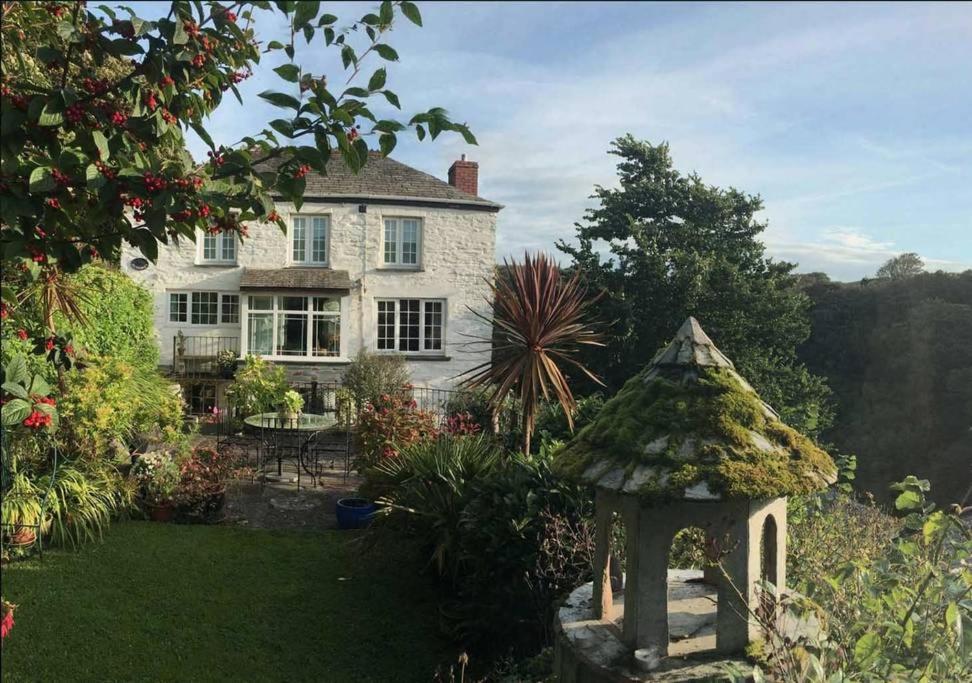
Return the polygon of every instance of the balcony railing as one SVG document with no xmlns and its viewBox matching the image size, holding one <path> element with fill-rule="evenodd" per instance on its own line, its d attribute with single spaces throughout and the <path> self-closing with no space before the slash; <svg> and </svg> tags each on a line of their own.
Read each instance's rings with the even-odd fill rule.
<svg viewBox="0 0 972 683">
<path fill-rule="evenodd" d="M 173 375 L 182 378 L 189 378 L 218 377 L 223 373 L 217 360 L 220 353 L 225 350 L 231 350 L 239 357 L 240 341 L 239 337 L 205 336 L 177 336 L 173 337 Z"/>
</svg>

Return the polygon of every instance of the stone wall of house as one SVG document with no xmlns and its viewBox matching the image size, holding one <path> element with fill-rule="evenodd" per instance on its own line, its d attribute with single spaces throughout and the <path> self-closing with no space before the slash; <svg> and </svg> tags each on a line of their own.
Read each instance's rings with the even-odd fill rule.
<svg viewBox="0 0 972 683">
<path fill-rule="evenodd" d="M 496 212 L 408 206 L 368 205 L 362 214 L 357 203 L 304 205 L 298 215 L 328 214 L 330 218 L 329 268 L 348 271 L 353 287 L 342 303 L 341 354 L 338 358 L 284 364 L 296 380 L 332 381 L 360 349 L 376 350 L 377 298 L 438 298 L 446 300 L 445 358 L 409 361 L 416 386 L 450 387 L 458 374 L 486 359 L 489 353 L 481 346 L 470 347 L 469 336 L 488 336 L 489 328 L 468 309 L 488 313 L 487 297 L 494 270 Z M 237 265 L 199 265 L 202 241 L 160 246 L 158 262 L 139 272 L 131 267 L 132 259 L 142 255 L 137 249 L 126 244 L 122 254 L 122 269 L 155 293 L 155 324 L 159 337 L 163 366 L 173 364 L 173 339 L 181 329 L 185 336 L 240 337 L 240 325 L 201 326 L 169 322 L 168 293 L 172 291 L 199 291 L 238 292 L 243 268 L 279 268 L 291 265 L 288 237 L 276 225 L 250 224 L 250 238 L 237 245 Z M 419 270 L 386 269 L 382 266 L 384 217 L 417 217 L 424 221 Z M 295 212 L 290 204 L 279 204 L 277 210 L 288 223 Z"/>
</svg>

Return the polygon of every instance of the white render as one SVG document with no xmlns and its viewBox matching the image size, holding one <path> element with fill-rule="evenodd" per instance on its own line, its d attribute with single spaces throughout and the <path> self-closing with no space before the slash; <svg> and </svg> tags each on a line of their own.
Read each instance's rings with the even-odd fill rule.
<svg viewBox="0 0 972 683">
<path fill-rule="evenodd" d="M 273 269 L 291 266 L 290 230 L 292 215 L 329 215 L 328 268 L 347 271 L 353 285 L 349 294 L 341 299 L 341 353 L 336 357 L 294 360 L 276 358 L 300 379 L 336 379 L 359 349 L 377 351 L 377 299 L 392 298 L 444 299 L 446 305 L 443 351 L 439 355 L 408 354 L 414 385 L 441 388 L 453 388 L 457 375 L 489 358 L 485 345 L 470 345 L 470 337 L 488 338 L 491 329 L 469 309 L 488 315 L 489 284 L 494 278 L 496 212 L 450 206 L 422 206 L 420 200 L 404 199 L 400 205 L 368 203 L 367 197 L 344 203 L 305 203 L 297 213 L 291 204 L 279 203 L 276 210 L 287 222 L 289 234 L 284 234 L 277 225 L 249 223 L 250 236 L 237 246 L 236 265 L 201 264 L 202 239 L 160 246 L 157 262 L 141 272 L 130 267 L 133 258 L 143 256 L 138 249 L 126 244 L 121 257 L 122 270 L 153 292 L 155 300 L 155 322 L 164 367 L 173 364 L 173 337 L 181 330 L 185 336 L 240 337 L 241 353 L 246 354 L 246 337 L 241 328 L 247 317 L 246 291 L 240 296 L 240 325 L 198 325 L 169 322 L 169 291 L 217 291 L 221 293 L 239 293 L 243 268 Z M 423 222 L 418 269 L 393 268 L 382 265 L 385 217 L 419 218 Z"/>
</svg>

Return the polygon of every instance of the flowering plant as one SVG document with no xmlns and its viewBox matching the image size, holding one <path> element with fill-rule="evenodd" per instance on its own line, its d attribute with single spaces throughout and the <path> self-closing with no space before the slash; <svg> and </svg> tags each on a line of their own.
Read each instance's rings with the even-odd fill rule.
<svg viewBox="0 0 972 683">
<path fill-rule="evenodd" d="M 2 618 L 0 618 L 0 640 L 5 639 L 14 626 L 14 610 L 18 606 L 0 598 L 0 611 L 2 611 Z"/>
<path fill-rule="evenodd" d="M 174 492 L 180 481 L 180 470 L 170 454 L 160 451 L 155 451 L 140 455 L 135 462 L 132 469 L 132 475 L 138 484 L 144 499 L 148 502 L 154 504 L 163 504 L 171 501 Z"/>
<path fill-rule="evenodd" d="M 472 436 L 477 434 L 481 431 L 481 427 L 471 413 L 467 411 L 462 411 L 454 414 L 447 418 L 445 431 L 451 435 L 458 436 Z"/>
<path fill-rule="evenodd" d="M 429 411 L 419 410 L 414 399 L 402 395 L 382 394 L 376 402 L 366 404 L 359 418 L 358 437 L 364 466 L 373 465 L 385 458 L 395 457 L 401 448 L 426 439 L 434 438 L 439 434 L 437 416 Z"/>
<path fill-rule="evenodd" d="M 43 430 L 54 431 L 57 426 L 57 413 L 55 399 L 50 396 L 51 388 L 40 374 L 30 375 L 25 356 L 15 356 L 4 369 L 2 409 L 2 425 L 6 428 L 21 425 L 31 430 Z"/>
<path fill-rule="evenodd" d="M 299 413 L 303 410 L 304 402 L 303 398 L 296 390 L 289 390 L 284 393 L 281 402 L 281 408 L 282 412 L 293 413 Z"/>
<path fill-rule="evenodd" d="M 222 505 L 222 497 L 225 480 L 234 473 L 238 458 L 228 454 L 222 454 L 211 448 L 196 448 L 193 453 L 180 467 L 180 479 L 174 495 L 174 500 L 182 512 L 192 517 L 208 518 L 214 515 Z"/>
</svg>

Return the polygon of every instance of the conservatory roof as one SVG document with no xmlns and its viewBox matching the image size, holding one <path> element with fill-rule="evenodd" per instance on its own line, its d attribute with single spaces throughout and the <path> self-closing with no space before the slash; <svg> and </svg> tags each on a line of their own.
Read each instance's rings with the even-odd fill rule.
<svg viewBox="0 0 972 683">
<path fill-rule="evenodd" d="M 555 466 L 561 474 L 601 489 L 651 499 L 718 500 L 724 498 L 768 498 L 810 492 L 835 481 L 837 471 L 829 455 L 808 439 L 783 423 L 776 412 L 761 400 L 753 388 L 737 373 L 732 363 L 713 343 L 693 317 L 687 319 L 670 344 L 659 351 L 648 366 L 632 378 L 604 406 L 595 420 L 580 431 L 558 454 Z"/>
<path fill-rule="evenodd" d="M 263 269 L 244 268 L 241 278 L 240 290 L 278 290 L 347 291 L 351 288 L 352 284 L 347 270 L 335 270 L 327 268 L 293 268 Z"/>
</svg>

